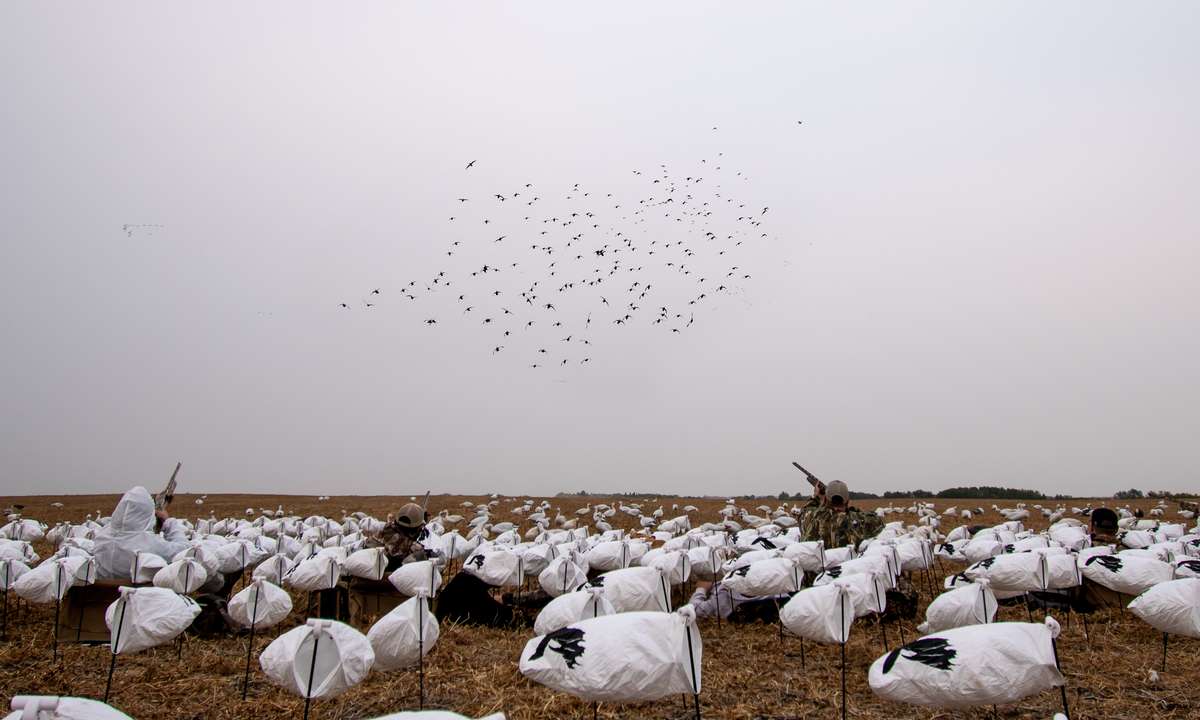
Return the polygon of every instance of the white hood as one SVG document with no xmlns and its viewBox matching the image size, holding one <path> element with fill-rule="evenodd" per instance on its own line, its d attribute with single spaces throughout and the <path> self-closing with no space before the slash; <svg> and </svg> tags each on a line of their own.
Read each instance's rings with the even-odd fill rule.
<svg viewBox="0 0 1200 720">
<path fill-rule="evenodd" d="M 127 491 L 118 503 L 108 524 L 96 533 L 94 541 L 94 554 L 97 564 L 97 577 L 105 579 L 130 579 L 137 552 L 147 552 L 161 557 L 169 563 L 175 555 L 188 547 L 187 534 L 182 524 L 170 519 L 164 522 L 162 535 L 155 533 L 155 508 L 153 499 L 145 488 L 138 486 Z"/>
<path fill-rule="evenodd" d="M 155 520 L 155 508 L 153 498 L 144 487 L 136 486 L 124 494 L 112 514 L 108 528 L 115 532 L 143 532 L 152 530 Z"/>
</svg>

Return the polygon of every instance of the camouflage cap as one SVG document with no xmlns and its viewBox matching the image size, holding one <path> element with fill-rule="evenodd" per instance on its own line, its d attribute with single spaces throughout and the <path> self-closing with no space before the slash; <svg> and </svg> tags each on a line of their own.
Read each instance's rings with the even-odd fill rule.
<svg viewBox="0 0 1200 720">
<path fill-rule="evenodd" d="M 838 480 L 829 482 L 826 486 L 826 496 L 832 501 L 834 497 L 839 497 L 845 503 L 849 503 L 849 493 L 848 488 L 845 482 Z"/>
<path fill-rule="evenodd" d="M 424 513 L 420 505 L 413 503 L 408 503 L 400 508 L 397 512 L 394 522 L 400 527 L 417 528 L 424 524 Z"/>
</svg>

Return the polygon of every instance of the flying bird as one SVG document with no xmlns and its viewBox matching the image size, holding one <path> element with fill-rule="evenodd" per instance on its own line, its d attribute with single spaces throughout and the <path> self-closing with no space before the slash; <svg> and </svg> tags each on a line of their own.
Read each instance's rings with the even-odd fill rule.
<svg viewBox="0 0 1200 720">
<path fill-rule="evenodd" d="M 540 197 L 526 191 L 534 183 L 524 183 L 526 207 L 500 205 L 483 220 L 485 225 L 520 219 L 541 224 L 539 244 L 496 247 L 505 254 L 489 265 L 450 273 L 443 271 L 422 286 L 431 297 L 457 279 L 463 286 L 502 267 L 521 268 L 525 287 L 513 289 L 527 305 L 509 303 L 516 310 L 494 304 L 507 289 L 491 288 L 492 303 L 485 300 L 489 290 L 481 287 L 462 288 L 454 294 L 466 313 L 480 309 L 481 324 L 494 328 L 497 311 L 514 321 L 502 331 L 504 338 L 534 336 L 532 314 L 535 304 L 556 313 L 551 327 L 562 330 L 559 341 L 592 344 L 581 336 L 589 331 L 596 305 L 623 308 L 609 319 L 617 325 L 634 325 L 644 318 L 650 326 L 678 332 L 695 323 L 695 311 L 685 319 L 669 310 L 684 304 L 701 311 L 708 294 L 731 291 L 727 285 L 709 286 L 707 276 L 721 277 L 711 261 L 723 257 L 735 258 L 739 245 L 770 237 L 763 227 L 768 206 L 762 206 L 756 219 L 746 209 L 754 206 L 752 198 L 720 187 L 720 179 L 706 183 L 693 169 L 681 172 L 663 162 L 654 173 L 632 172 L 644 181 L 630 200 L 589 207 L 591 197 L 612 199 L 613 193 L 595 187 L 583 192 L 583 182 L 568 183 L 566 193 L 547 192 L 556 204 L 544 213 L 531 208 L 545 206 Z M 675 270 L 681 284 L 659 289 L 652 284 L 664 270 Z M 448 243 L 448 256 L 458 255 L 477 241 L 467 236 Z M 606 277 L 611 285 L 620 277 L 625 287 L 607 290 L 615 299 L 585 293 L 604 284 Z M 692 167 L 722 170 L 723 152 L 715 157 L 699 158 Z M 400 291 L 408 300 L 422 299 L 414 281 Z M 725 265 L 726 278 L 750 275 L 736 266 Z M 491 193 L 499 201 L 519 198 L 520 192 Z M 542 286 L 548 278 L 553 278 L 553 303 Z M 591 358 L 560 359 L 560 364 L 589 363 Z M 472 306 L 464 304 L 468 288 L 478 300 Z M 528 332 L 513 336 L 511 328 L 523 325 Z M 508 235 L 493 236 L 493 244 L 501 245 Z M 493 354 L 508 348 L 491 342 Z M 499 208 L 513 207 L 516 215 L 508 216 Z M 731 169 L 743 182 L 747 179 L 736 167 Z M 382 294 L 381 288 L 374 288 L 367 296 Z M 472 198 L 464 196 L 455 198 L 462 204 Z M 478 162 L 473 160 L 464 166 L 468 170 Z M 363 301 L 369 309 L 377 304 Z M 655 222 L 670 223 L 656 228 Z"/>
</svg>

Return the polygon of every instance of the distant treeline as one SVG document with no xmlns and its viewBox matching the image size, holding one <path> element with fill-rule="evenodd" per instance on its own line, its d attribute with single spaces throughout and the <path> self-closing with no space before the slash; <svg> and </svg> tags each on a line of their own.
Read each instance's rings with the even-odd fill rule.
<svg viewBox="0 0 1200 720">
<path fill-rule="evenodd" d="M 1170 491 L 1160 490 L 1154 490 L 1143 493 L 1143 491 L 1135 488 L 1130 488 L 1132 489 L 1119 491 L 1113 495 L 1114 499 L 1124 500 L 1148 498 L 1157 499 L 1190 498 L 1194 498 L 1196 494 L 1184 492 L 1176 493 Z"/>
</svg>

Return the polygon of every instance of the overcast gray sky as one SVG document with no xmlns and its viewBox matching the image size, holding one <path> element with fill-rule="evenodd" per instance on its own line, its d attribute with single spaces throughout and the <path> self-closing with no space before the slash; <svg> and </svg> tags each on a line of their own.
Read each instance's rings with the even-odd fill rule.
<svg viewBox="0 0 1200 720">
<path fill-rule="evenodd" d="M 805 485 L 790 460 L 863 491 L 996 483 L 1083 494 L 1128 487 L 1198 489 L 1200 186 L 1200 5 L 1193 3 L 688 3 L 331 3 L 7 2 L 0 6 L 0 385 L 0 493 L 118 491 L 134 483 L 159 485 L 179 458 L 188 491 L 549 493 L 577 489 L 725 494 L 793 490 Z M 766 237 L 737 249 L 750 278 L 705 304 L 685 333 L 597 322 L 585 364 L 530 369 L 530 347 L 493 354 L 495 331 L 454 307 L 453 292 L 409 302 L 399 288 L 498 247 L 478 219 L 488 195 L 530 184 L 557 198 L 577 183 L 614 197 L 643 197 L 637 168 L 690 174 L 715 155 L 746 178 L 736 193 L 762 215 Z M 680 292 L 669 269 L 647 264 L 642 279 Z M 578 299 L 572 318 L 593 308 Z"/>
</svg>

